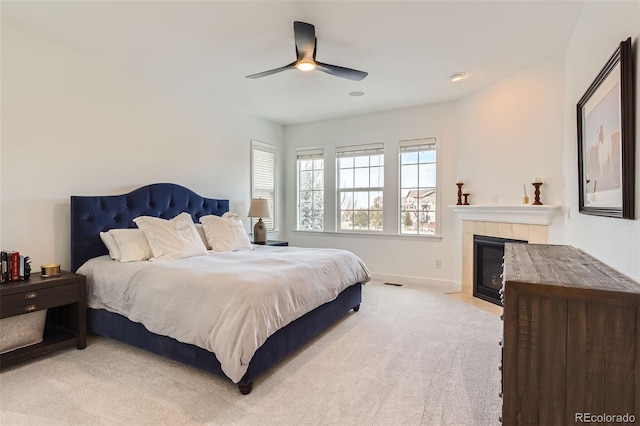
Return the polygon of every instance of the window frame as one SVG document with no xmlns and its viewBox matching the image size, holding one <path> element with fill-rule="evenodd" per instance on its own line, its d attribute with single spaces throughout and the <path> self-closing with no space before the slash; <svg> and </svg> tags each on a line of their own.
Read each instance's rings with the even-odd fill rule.
<svg viewBox="0 0 640 426">
<path fill-rule="evenodd" d="M 384 143 L 375 143 L 377 144 L 341 146 L 336 148 L 336 198 L 335 203 L 336 221 L 335 228 L 337 233 L 376 234 L 380 234 L 384 233 L 384 202 L 385 184 L 384 180 L 385 158 L 385 148 Z M 381 192 L 382 204 L 379 210 L 371 210 L 372 205 L 369 199 L 367 211 L 367 229 L 342 228 L 342 192 L 363 193 L 367 193 L 368 197 L 373 192 Z M 368 168 L 369 186 L 355 186 L 356 176 L 356 169 Z M 342 170 L 353 169 L 353 187 L 340 188 Z M 382 168 L 380 175 L 382 186 L 371 186 L 371 168 L 376 167 Z M 380 211 L 380 230 L 370 228 L 370 216 L 372 211 Z M 354 158 L 354 166 L 345 168 L 340 168 L 340 160 L 344 158 Z M 359 157 L 369 157 L 368 166 L 356 166 L 356 160 Z M 371 156 L 379 154 L 381 161 L 379 165 L 371 165 Z M 355 207 L 350 211 L 355 215 L 358 210 Z"/>
<path fill-rule="evenodd" d="M 306 147 L 296 149 L 295 153 L 296 169 L 296 230 L 307 232 L 324 232 L 326 221 L 326 166 L 325 151 L 323 147 L 315 148 Z M 322 160 L 322 190 L 310 188 L 312 203 L 312 212 L 322 212 L 322 225 L 320 229 L 310 229 L 301 227 L 301 209 L 302 205 L 301 200 L 301 176 L 300 161 L 305 159 L 318 160 Z M 322 196 L 321 209 L 315 209 L 315 193 L 322 191 Z M 310 171 L 313 173 L 321 169 L 315 169 L 315 163 Z"/>
<path fill-rule="evenodd" d="M 261 151 L 273 155 L 272 184 L 272 197 L 270 209 L 271 218 L 263 219 L 267 227 L 267 232 L 277 232 L 277 222 L 278 213 L 277 209 L 278 201 L 278 192 L 277 171 L 278 161 L 277 148 L 275 145 L 255 140 L 251 140 L 250 167 L 251 175 L 250 180 L 251 198 L 266 198 L 261 194 L 257 193 L 256 188 L 256 184 L 255 155 L 256 151 Z M 256 218 L 250 218 L 251 230 L 258 219 Z"/>
<path fill-rule="evenodd" d="M 441 227 L 440 218 L 441 218 L 440 211 L 441 210 L 439 181 L 440 183 L 439 150 L 438 138 L 434 137 L 427 137 L 400 141 L 398 142 L 398 180 L 397 184 L 398 192 L 397 213 L 398 211 L 397 230 L 397 234 L 401 236 L 420 238 L 427 238 L 440 237 L 440 231 Z M 426 188 L 435 188 L 433 193 L 435 197 L 435 209 L 427 211 L 427 215 L 432 211 L 435 217 L 435 227 L 432 234 L 426 232 L 420 233 L 420 227 L 416 234 L 403 232 L 403 213 L 404 215 L 402 200 L 404 191 L 410 189 L 416 189 L 419 195 L 421 190 Z M 421 146 L 431 146 L 435 154 L 435 161 L 431 162 L 424 162 L 410 163 L 418 165 L 418 170 L 420 164 L 433 164 L 435 168 L 434 176 L 435 180 L 435 187 L 428 186 L 422 187 L 419 184 L 419 174 L 418 177 L 418 187 L 411 186 L 406 188 L 403 187 L 402 174 L 402 169 L 403 165 L 402 158 L 402 154 L 407 152 L 406 148 L 417 148 Z"/>
</svg>

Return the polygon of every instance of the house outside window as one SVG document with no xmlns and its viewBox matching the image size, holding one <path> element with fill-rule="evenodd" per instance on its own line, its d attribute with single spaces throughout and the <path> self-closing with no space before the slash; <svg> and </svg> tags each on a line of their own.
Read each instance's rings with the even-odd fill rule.
<svg viewBox="0 0 640 426">
<path fill-rule="evenodd" d="M 383 232 L 383 201 L 384 179 L 384 144 L 373 144 L 375 145 L 341 147 L 336 149 L 338 180 L 337 200 L 338 204 L 338 231 L 371 232 Z"/>
<path fill-rule="evenodd" d="M 252 184 L 251 189 L 251 197 L 267 199 L 271 218 L 262 218 L 268 231 L 275 231 L 276 215 L 277 213 L 275 208 L 276 204 L 275 179 L 276 165 L 276 151 L 275 146 L 257 141 L 252 141 L 251 148 L 251 172 L 252 170 L 251 180 Z M 253 227 L 254 223 L 258 219 L 252 219 L 251 227 Z"/>
<path fill-rule="evenodd" d="M 296 155 L 297 159 L 298 207 L 298 220 L 297 229 L 307 231 L 323 231 L 324 227 L 324 149 L 314 149 L 312 150 L 299 150 Z"/>
<path fill-rule="evenodd" d="M 400 207 L 399 224 L 400 234 L 409 235 L 437 235 L 437 181 L 436 142 L 435 138 L 406 141 L 402 141 L 399 146 L 400 156 Z"/>
</svg>

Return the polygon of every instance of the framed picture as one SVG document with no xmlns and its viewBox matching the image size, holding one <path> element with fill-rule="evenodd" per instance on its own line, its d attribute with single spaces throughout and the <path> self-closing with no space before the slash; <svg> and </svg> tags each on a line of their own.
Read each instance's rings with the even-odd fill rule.
<svg viewBox="0 0 640 426">
<path fill-rule="evenodd" d="M 579 209 L 580 213 L 593 215 L 634 219 L 635 169 L 635 115 L 633 63 L 631 37 L 622 42 L 577 104 L 577 130 L 579 181 Z"/>
</svg>

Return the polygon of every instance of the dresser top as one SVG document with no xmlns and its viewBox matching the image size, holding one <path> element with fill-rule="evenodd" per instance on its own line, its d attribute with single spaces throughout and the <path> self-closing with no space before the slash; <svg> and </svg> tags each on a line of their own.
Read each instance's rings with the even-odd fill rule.
<svg viewBox="0 0 640 426">
<path fill-rule="evenodd" d="M 640 294 L 640 285 L 636 282 L 575 247 L 564 245 L 530 244 L 505 243 L 505 281 L 510 282 L 520 282 L 553 286 L 610 291 Z"/>
</svg>

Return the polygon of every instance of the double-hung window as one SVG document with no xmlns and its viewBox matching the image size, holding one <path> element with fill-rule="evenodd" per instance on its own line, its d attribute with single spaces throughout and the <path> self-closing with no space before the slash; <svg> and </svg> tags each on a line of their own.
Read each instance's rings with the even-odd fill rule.
<svg viewBox="0 0 640 426">
<path fill-rule="evenodd" d="M 301 150 L 297 151 L 298 194 L 298 230 L 315 231 L 322 231 L 324 228 L 324 149 L 314 149 L 312 150 Z"/>
<path fill-rule="evenodd" d="M 399 146 L 400 156 L 400 233 L 411 235 L 435 235 L 437 231 L 437 221 L 436 214 L 437 210 L 436 149 L 436 140 L 431 138 L 418 140 L 402 141 Z"/>
<path fill-rule="evenodd" d="M 375 145 L 341 147 L 336 149 L 338 180 L 338 231 L 354 231 L 383 232 L 383 201 L 384 179 L 384 144 L 373 144 Z"/>
<path fill-rule="evenodd" d="M 252 141 L 251 158 L 252 181 L 251 198 L 260 198 L 267 199 L 270 213 L 270 218 L 262 218 L 268 231 L 274 230 L 276 221 L 275 177 L 276 165 L 276 150 L 274 146 L 260 142 Z"/>
</svg>

